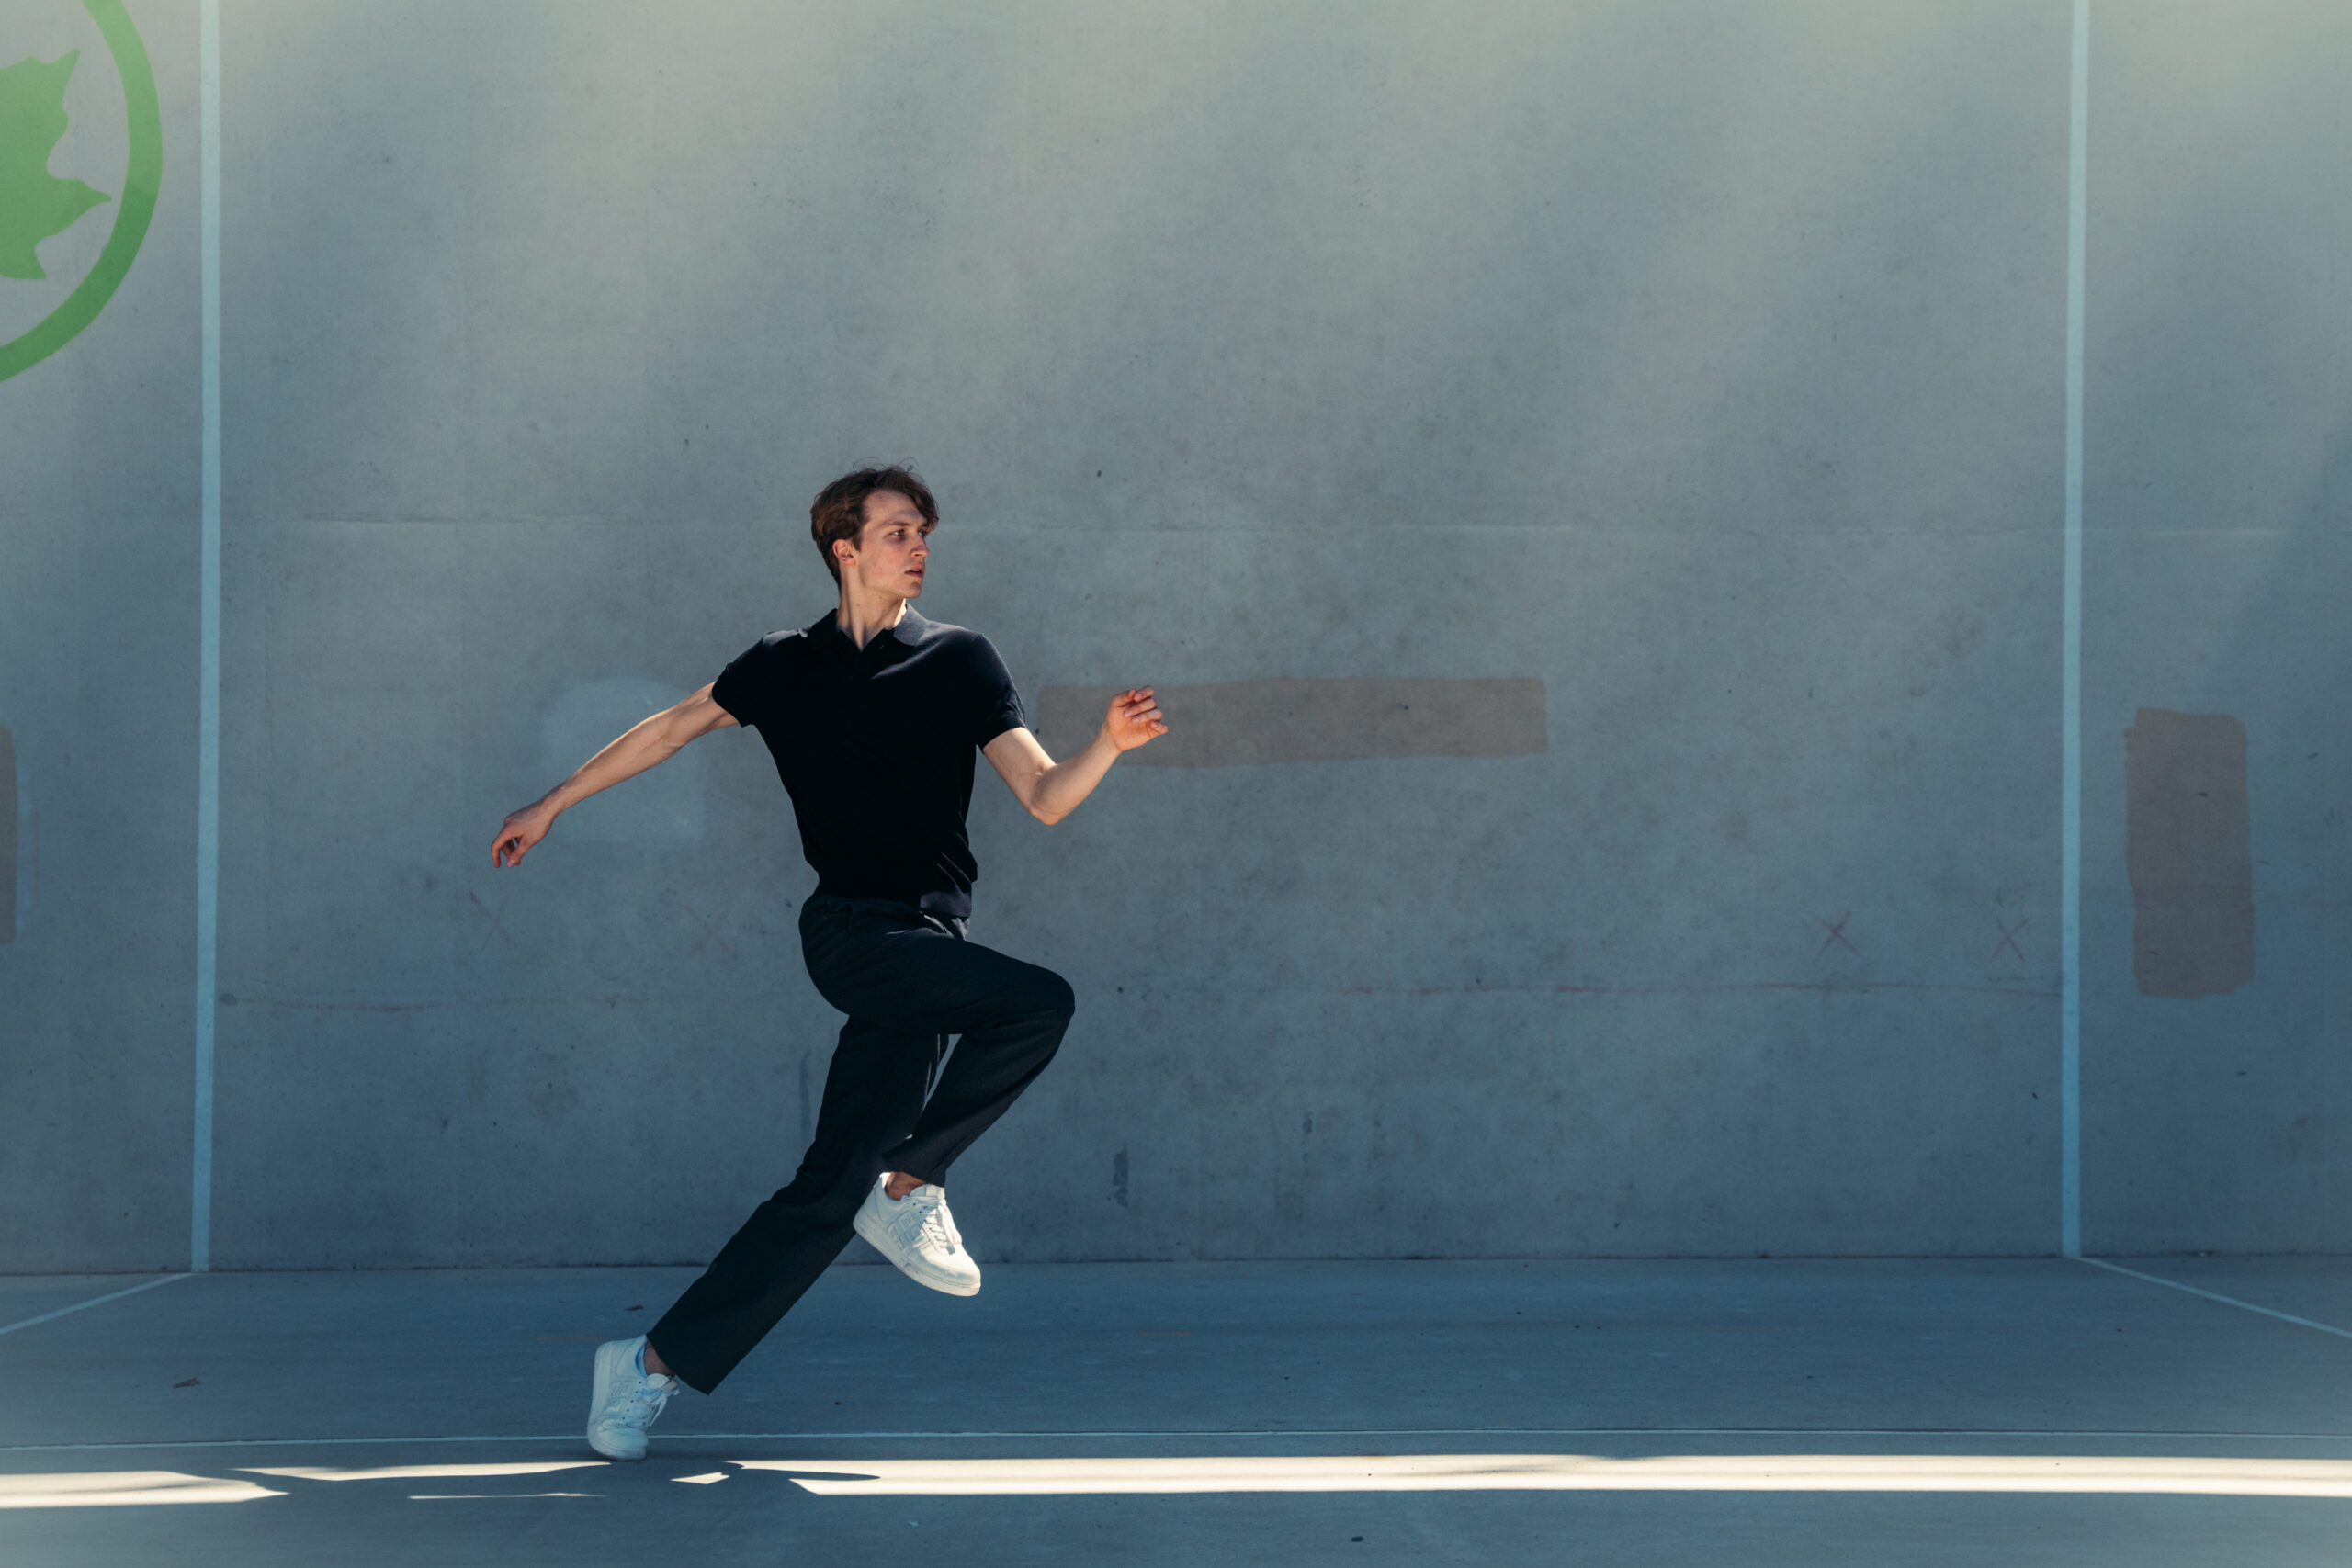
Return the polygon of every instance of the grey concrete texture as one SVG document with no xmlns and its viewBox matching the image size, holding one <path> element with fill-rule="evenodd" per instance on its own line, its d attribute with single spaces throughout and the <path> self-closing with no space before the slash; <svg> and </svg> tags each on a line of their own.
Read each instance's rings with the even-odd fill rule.
<svg viewBox="0 0 2352 1568">
<path fill-rule="evenodd" d="M 2258 5 L 2224 18 L 2190 4 L 2133 7 L 2132 26 L 2106 28 L 2095 51 L 2086 399 L 2085 791 L 2093 806 L 2124 798 L 2124 733 L 2142 706 L 2234 716 L 2245 727 L 2253 870 L 2255 979 L 2231 994 L 2184 1001 L 2140 996 L 2130 960 L 2133 915 L 2123 813 L 2088 808 L 2085 822 L 2084 1225 L 2091 1245 L 2134 1252 L 2177 1245 L 2267 1251 L 2340 1249 L 2350 1215 L 2352 1060 L 2342 1047 L 2352 1002 L 2343 955 L 2352 942 L 2352 846 L 2346 834 L 2346 597 L 2352 577 L 2346 523 L 2352 514 L 2352 312 L 2335 261 L 2352 242 L 2352 207 L 2332 196 L 2352 137 L 2327 61 L 2352 43 L 2352 17 L 2329 6 Z"/>
<path fill-rule="evenodd" d="M 225 671 L 216 1259 L 248 1268 L 698 1261 L 794 1167 L 837 1022 L 807 985 L 791 932 L 809 877 L 765 757 L 729 735 L 566 818 L 519 873 L 491 873 L 489 832 L 596 743 L 830 597 L 803 522 L 814 488 L 856 460 L 913 457 L 946 507 L 925 613 L 989 633 L 1024 689 L 1296 680 L 1541 682 L 1545 750 L 1123 771 L 1050 833 L 981 777 L 978 937 L 1069 975 L 1080 1010 L 1063 1059 L 956 1175 L 986 1258 L 2044 1252 L 2057 1246 L 2058 726 L 2067 9 L 2059 5 L 1313 6 L 334 5 L 224 0 Z M 2328 1249 L 2346 1244 L 2342 1055 L 2329 1032 L 2342 912 L 2326 682 L 2283 678 L 2339 655 L 2325 441 L 2341 407 L 2322 292 L 2346 213 L 2294 182 L 2223 179 L 2249 151 L 2318 171 L 2343 126 L 2310 69 L 2346 24 L 2316 6 L 2252 7 L 2220 49 L 2172 49 L 2212 22 L 2101 44 L 2094 144 L 2086 1180 L 2092 1247 Z M 154 239 L 95 336 L 0 389 L 6 723 L 39 809 L 40 910 L 0 960 L 0 1032 L 38 1090 L 0 1108 L 6 1268 L 127 1268 L 177 1261 L 187 1204 L 193 742 L 193 191 L 189 20 L 148 17 L 174 152 Z M 2238 715 L 2248 728 L 2260 977 L 2231 998 L 2163 1001 L 2132 989 L 2120 717 L 2144 705 Z M 2136 497 L 2187 472 L 2247 502 L 2227 525 L 2155 526 Z M 2213 390 L 2300 365 L 2282 422 L 2214 419 Z M 2189 228 L 2171 177 L 2182 148 L 2212 175 Z M 2212 259 L 2222 231 L 2269 269 L 2258 281 Z M 2184 357 L 2177 311 L 2231 303 Z M 159 445 L 126 463 L 109 423 Z"/>
<path fill-rule="evenodd" d="M 163 1559 L 197 1564 L 853 1562 L 909 1551 L 982 1563 L 1236 1562 L 1997 1564 L 2334 1564 L 2343 1561 L 2352 1343 L 2063 1260 L 1753 1260 L 1001 1265 L 968 1302 L 923 1292 L 887 1268 L 837 1268 L 714 1398 L 683 1394 L 662 1418 L 644 1464 L 598 1465 L 580 1438 L 593 1345 L 642 1325 L 690 1275 L 680 1269 L 220 1274 L 176 1282 L 11 1335 L 11 1395 L 0 1410 L 0 1500 L 106 1485 L 224 1484 L 278 1494 L 219 1504 L 0 1507 L 0 1556 L 64 1568 Z M 1246 1482 L 1297 1459 L 1580 1455 L 1598 1461 L 1770 1463 L 1743 1489 L 1431 1492 L 1393 1487 L 1175 1495 L 1166 1480 L 1207 1459 Z M 1013 1464 L 1048 1484 L 1099 1461 L 1161 1461 L 1145 1479 L 1102 1495 L 841 1495 L 803 1483 L 915 1461 Z M 2161 1274 L 2345 1323 L 2352 1280 L 2341 1259 L 2152 1260 Z M 1961 1492 L 1942 1466 L 2100 1457 L 2159 1489 L 2143 1493 Z M 2187 1461 L 2227 1480 L 2287 1461 L 2332 1476 L 2333 1495 L 2300 1497 L 2163 1489 L 2163 1466 Z M 119 1277 L 0 1281 L 0 1317 L 10 1321 L 121 1281 Z M 1898 1491 L 1861 1490 L 1869 1466 L 1902 1458 L 1924 1473 Z M 1827 1469 L 1825 1490 L 1784 1490 L 1791 1471 Z"/>
<path fill-rule="evenodd" d="M 198 367 L 195 16 L 192 6 L 141 6 L 139 17 L 164 106 L 164 196 L 137 261 L 106 311 L 62 353 L 0 385 L 0 723 L 11 731 L 17 785 L 15 939 L 0 951 L 0 1268 L 185 1266 L 188 1234 L 196 819 Z M 10 6 L 0 18 L 0 53 L 7 62 L 85 49 L 82 78 L 106 82 L 105 48 L 80 6 Z M 10 339 L 29 327 L 20 298 L 56 300 L 38 284 L 0 280 L 0 310 Z M 102 174 L 97 187 L 119 195 L 119 181 Z"/>
<path fill-rule="evenodd" d="M 1027 686 L 1282 678 L 1535 678 L 1550 694 L 1549 753 L 1118 778 L 1047 835 L 982 780 L 978 937 L 1069 974 L 1083 1018 L 1055 1073 L 956 1175 L 995 1258 L 2019 1249 L 2047 1247 L 2053 1181 L 2047 970 L 1996 953 L 1998 911 L 2048 891 L 2049 788 L 1980 786 L 1986 759 L 2049 753 L 2047 598 L 2052 426 L 2014 387 L 2044 389 L 2052 296 L 2003 290 L 2054 242 L 2053 143 L 2018 126 L 2018 98 L 2061 82 L 2026 13 L 2007 39 L 1912 15 L 1842 44 L 1894 64 L 1838 92 L 1770 67 L 1842 35 L 1851 12 L 1626 17 L 1515 8 L 1467 31 L 1439 13 L 1040 11 L 987 20 L 938 9 L 675 14 L 578 9 L 551 47 L 514 12 L 373 19 L 310 25 L 283 91 L 249 96 L 231 218 L 256 259 L 235 286 L 233 510 L 276 588 L 247 621 L 251 738 L 231 854 L 273 890 L 239 907 L 225 953 L 220 1256 L 234 1264 L 696 1259 L 791 1169 L 834 1022 L 799 976 L 789 921 L 806 879 L 769 770 L 745 738 L 712 741 L 706 840 L 552 844 L 513 877 L 479 865 L 481 826 L 547 785 L 540 719 L 581 682 L 633 675 L 690 690 L 760 631 L 809 618 L 826 593 L 798 518 L 813 484 L 861 457 L 917 457 L 948 505 L 928 612 L 990 632 Z M 327 148 L 268 116 L 300 82 L 332 73 L 362 134 Z M 1882 346 L 1820 377 L 1769 438 L 1753 423 L 1799 355 L 1852 331 Z M 1889 343 L 1971 358 L 1928 407 L 1884 396 Z M 357 290 L 451 342 L 299 300 Z M 1850 138 L 1894 115 L 1926 166 Z M 382 459 L 349 406 L 397 402 Z M 1896 607 L 1923 569 L 1937 580 L 1928 626 Z M 1467 1201 L 1532 1172 L 1525 1212 Z M 311 212 L 330 202 L 352 217 L 325 255 Z M 848 61 L 905 60 L 869 90 Z"/>
</svg>

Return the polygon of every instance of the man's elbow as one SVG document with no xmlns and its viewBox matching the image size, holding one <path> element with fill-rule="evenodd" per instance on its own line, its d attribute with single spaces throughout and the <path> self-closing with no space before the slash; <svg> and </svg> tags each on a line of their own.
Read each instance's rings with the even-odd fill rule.
<svg viewBox="0 0 2352 1568">
<path fill-rule="evenodd" d="M 1032 816 L 1042 824 L 1048 827 L 1057 824 L 1068 814 L 1064 812 L 1050 812 L 1034 806 L 1028 808 Z"/>
</svg>

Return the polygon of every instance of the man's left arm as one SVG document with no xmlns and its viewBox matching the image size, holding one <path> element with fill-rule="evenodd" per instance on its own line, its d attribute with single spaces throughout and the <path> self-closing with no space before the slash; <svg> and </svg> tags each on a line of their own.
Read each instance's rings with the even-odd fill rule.
<svg viewBox="0 0 2352 1568">
<path fill-rule="evenodd" d="M 1088 796 L 1120 755 L 1141 746 L 1168 729 L 1149 687 L 1124 691 L 1111 699 L 1103 724 L 1084 750 L 1067 761 L 1056 763 L 1029 728 L 1017 727 L 996 737 L 983 748 L 983 753 L 1023 807 L 1040 821 L 1049 826 L 1058 822 Z"/>
</svg>

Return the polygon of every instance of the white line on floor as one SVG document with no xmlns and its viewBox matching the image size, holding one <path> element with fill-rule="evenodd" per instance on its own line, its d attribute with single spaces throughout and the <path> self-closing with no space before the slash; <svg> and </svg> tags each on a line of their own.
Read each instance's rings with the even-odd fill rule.
<svg viewBox="0 0 2352 1568">
<path fill-rule="evenodd" d="M 1466 1428 L 896 1430 L 825 1430 L 786 1432 L 683 1432 L 664 1434 L 658 1439 L 664 1447 L 689 1442 L 898 1440 L 1137 1439 L 1528 1437 L 1639 1438 L 1668 1437 L 1760 1438 L 2112 1438 L 2147 1440 L 2220 1439 L 2352 1442 L 2352 1432 L 2121 1429 L 1652 1427 Z M 197 1440 L 176 1441 L 0 1445 L 0 1454 L 255 1448 L 295 1448 L 580 1442 L 579 1433 L 560 1434 Z"/>
<path fill-rule="evenodd" d="M 2083 1257 L 2077 1261 L 2132 1278 L 2344 1338 L 2352 1339 L 2352 1331 L 2282 1312 L 2094 1258 Z"/>
<path fill-rule="evenodd" d="M 1900 1493 L 1947 1494 L 1983 1493 L 2352 1498 L 2352 1464 L 2344 1461 L 2180 1456 L 1781 1453 L 1722 1455 L 1670 1454 L 1620 1458 L 1585 1454 L 1487 1453 L 1387 1455 L 1272 1455 L 734 1461 L 747 1472 L 781 1472 L 800 1490 L 821 1496 L 1002 1496 L 1498 1491 Z"/>
<path fill-rule="evenodd" d="M 184 1273 L 164 1276 L 0 1327 L 0 1336 L 42 1324 L 77 1312 L 186 1279 L 189 1276 Z"/>
</svg>

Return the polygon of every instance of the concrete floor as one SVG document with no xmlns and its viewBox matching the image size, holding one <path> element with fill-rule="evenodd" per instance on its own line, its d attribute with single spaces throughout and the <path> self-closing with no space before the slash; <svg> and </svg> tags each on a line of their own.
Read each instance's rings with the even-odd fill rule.
<svg viewBox="0 0 2352 1568">
<path fill-rule="evenodd" d="M 648 1323 L 691 1275 L 684 1269 L 219 1275 L 180 1280 L 8 1333 L 0 1426 L 0 1562 L 52 1568 L 137 1564 L 876 1563 L 921 1554 L 961 1565 L 1006 1563 L 2291 1564 L 2352 1562 L 2352 1340 L 2074 1262 L 1760 1261 L 997 1266 L 970 1302 L 933 1295 L 879 1267 L 840 1267 L 718 1395 L 674 1402 L 643 1465 L 595 1464 L 582 1442 L 591 1347 Z M 2352 1259 L 2135 1260 L 2147 1272 L 2342 1328 L 2352 1327 Z M 0 1279 L 0 1325 L 137 1282 L 119 1277 Z"/>
</svg>

